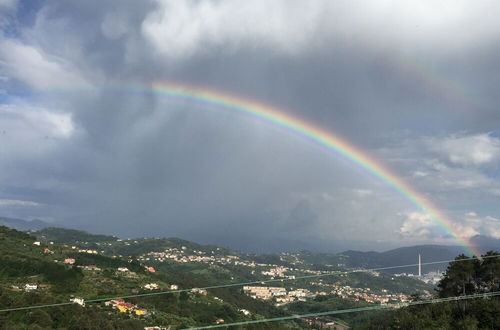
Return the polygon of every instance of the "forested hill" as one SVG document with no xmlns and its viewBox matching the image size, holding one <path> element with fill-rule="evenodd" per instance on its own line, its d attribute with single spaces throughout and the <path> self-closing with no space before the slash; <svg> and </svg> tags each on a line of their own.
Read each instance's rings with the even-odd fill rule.
<svg viewBox="0 0 500 330">
<path fill-rule="evenodd" d="M 33 232 L 31 233 L 36 237 L 45 241 L 51 241 L 57 243 L 73 244 L 74 243 L 82 243 L 113 242 L 118 240 L 118 238 L 113 236 L 95 234 L 91 234 L 87 232 L 80 230 L 68 229 L 64 228 L 52 227 L 48 227 L 41 230 Z"/>
<path fill-rule="evenodd" d="M 183 248 L 189 251 L 201 251 L 218 255 L 238 255 L 258 262 L 273 263 L 288 266 L 292 266 L 285 254 L 264 254 L 260 255 L 241 253 L 225 247 L 210 245 L 204 245 L 178 238 L 143 238 L 121 239 L 113 236 L 93 234 L 84 231 L 61 228 L 50 227 L 31 233 L 41 240 L 71 245 L 75 245 L 81 248 L 96 249 L 107 255 L 118 255 L 134 257 L 153 251 L 162 251 L 169 248 Z M 319 268 L 330 268 L 339 266 L 351 268 L 361 268 L 368 269 L 390 267 L 404 265 L 413 265 L 418 263 L 418 255 L 421 255 L 424 273 L 435 271 L 444 271 L 448 263 L 442 263 L 430 265 L 425 265 L 425 263 L 447 260 L 452 260 L 458 255 L 466 252 L 463 247 L 457 246 L 435 245 L 418 245 L 416 246 L 404 247 L 382 252 L 366 252 L 351 250 L 340 253 L 323 253 L 304 251 L 292 254 L 302 262 L 312 267 Z M 382 271 L 394 274 L 403 273 L 417 274 L 417 266 L 410 267 L 400 267 Z M 491 239 L 487 241 L 489 247 L 493 244 L 498 243 L 498 240 Z M 488 250 L 495 250 L 493 247 Z"/>
<path fill-rule="evenodd" d="M 96 234 L 92 234 L 84 231 L 62 228 L 51 227 L 38 231 L 32 232 L 31 234 L 44 241 L 78 246 L 79 248 L 96 249 L 107 255 L 118 255 L 134 257 L 153 251 L 162 251 L 169 248 L 180 248 L 182 247 L 188 251 L 199 251 L 210 252 L 214 251 L 215 254 L 237 254 L 237 252 L 225 247 L 210 245 L 203 245 L 178 238 L 144 238 L 122 239 L 112 236 Z"/>
<path fill-rule="evenodd" d="M 219 322 L 236 322 L 259 318 L 283 316 L 284 312 L 267 303 L 253 299 L 244 294 L 240 288 L 214 290 L 209 292 L 191 290 L 191 288 L 214 285 L 223 278 L 216 268 L 211 273 L 213 278 L 208 278 L 194 272 L 187 271 L 167 265 L 161 269 L 154 269 L 151 265 L 132 258 L 109 257 L 93 250 L 84 250 L 63 244 L 40 240 L 26 233 L 0 226 L 0 329 L 142 329 L 146 326 L 161 326 L 173 329 L 212 324 Z M 57 304 L 64 305 L 16 311 L 4 311 L 21 307 Z M 304 328 L 295 321 L 277 324 L 283 328 Z M 131 296 L 123 301 L 115 300 L 113 304 L 105 304 L 111 297 Z M 148 297 L 134 297 L 132 296 L 159 292 L 165 293 Z M 89 299 L 101 299 L 93 303 L 86 303 Z M 74 303 L 69 300 L 75 298 L 79 298 Z M 172 288 L 182 290 L 171 292 Z M 265 325 L 265 330 L 273 327 Z M 82 307 L 76 302 L 85 303 Z"/>
</svg>

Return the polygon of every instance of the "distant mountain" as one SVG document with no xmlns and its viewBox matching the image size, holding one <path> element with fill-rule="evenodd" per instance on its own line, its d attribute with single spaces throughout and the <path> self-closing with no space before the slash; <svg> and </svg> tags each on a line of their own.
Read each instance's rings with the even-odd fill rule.
<svg viewBox="0 0 500 330">
<path fill-rule="evenodd" d="M 44 228 L 49 227 L 52 225 L 48 223 L 37 219 L 29 221 L 20 219 L 4 217 L 0 217 L 0 225 L 1 225 L 14 229 L 21 231 L 40 230 Z"/>
<path fill-rule="evenodd" d="M 403 265 L 413 265 L 418 263 L 418 255 L 420 254 L 422 259 L 422 263 L 426 263 L 447 260 L 452 260 L 458 255 L 466 252 L 464 248 L 459 246 L 429 245 L 417 245 L 419 246 L 404 247 L 382 252 L 373 252 L 375 251 L 364 252 L 349 250 L 341 254 L 347 256 L 346 265 L 350 267 L 371 268 L 379 268 Z M 443 264 L 423 265 L 422 270 L 425 273 L 432 271 L 442 271 L 446 269 L 448 263 L 441 263 Z M 386 270 L 390 273 L 411 273 L 416 274 L 419 269 L 415 266 Z"/>
<path fill-rule="evenodd" d="M 487 252 L 492 250 L 496 251 L 500 250 L 500 239 L 497 239 L 492 237 L 480 235 L 476 235 L 470 239 L 470 242 L 480 250 L 483 254 Z"/>
<path fill-rule="evenodd" d="M 95 234 L 91 234 L 87 232 L 79 230 L 62 228 L 54 227 L 48 227 L 33 233 L 37 238 L 47 241 L 52 241 L 56 243 L 60 243 L 73 244 L 80 242 L 86 242 L 90 243 L 105 242 L 116 241 L 119 239 L 114 236 Z"/>
</svg>

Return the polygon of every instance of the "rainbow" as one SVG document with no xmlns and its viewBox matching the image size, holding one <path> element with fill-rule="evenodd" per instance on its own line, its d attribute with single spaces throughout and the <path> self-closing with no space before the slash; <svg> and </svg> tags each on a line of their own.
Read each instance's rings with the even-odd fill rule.
<svg viewBox="0 0 500 330">
<path fill-rule="evenodd" d="M 167 82 L 155 82 L 148 86 L 138 85 L 124 87 L 122 83 L 116 88 L 111 88 L 112 91 L 122 92 L 124 91 L 141 94 L 149 93 L 165 97 L 170 100 L 189 101 L 206 107 L 210 107 L 255 118 L 283 129 L 325 148 L 337 154 L 355 164 L 394 190 L 432 219 L 443 231 L 447 235 L 451 236 L 458 244 L 462 246 L 469 255 L 481 256 L 481 254 L 468 239 L 460 236 L 454 228 L 455 224 L 428 199 L 419 192 L 410 186 L 402 179 L 365 153 L 341 138 L 301 119 L 290 115 L 285 111 L 251 100 L 209 89 Z"/>
</svg>

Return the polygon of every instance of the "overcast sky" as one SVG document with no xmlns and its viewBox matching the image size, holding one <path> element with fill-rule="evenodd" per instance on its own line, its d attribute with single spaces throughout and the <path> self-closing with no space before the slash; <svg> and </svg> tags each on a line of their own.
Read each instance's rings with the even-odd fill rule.
<svg viewBox="0 0 500 330">
<path fill-rule="evenodd" d="M 500 63 L 499 1 L 319 1 L 266 0 L 36 1 L 0 0 L 0 216 L 43 220 L 57 224 L 122 236 L 172 236 L 248 249 L 273 250 L 297 248 L 343 249 L 373 249 L 424 243 L 454 243 L 429 217 L 393 190 L 348 161 L 287 132 L 248 117 L 205 109 L 198 103 L 172 101 L 157 95 L 102 89 L 107 85 L 143 84 L 146 88 L 157 80 L 204 87 L 271 105 L 342 137 L 370 155 L 434 202 L 454 223 L 454 231 L 466 238 L 479 234 L 500 238 Z"/>
</svg>

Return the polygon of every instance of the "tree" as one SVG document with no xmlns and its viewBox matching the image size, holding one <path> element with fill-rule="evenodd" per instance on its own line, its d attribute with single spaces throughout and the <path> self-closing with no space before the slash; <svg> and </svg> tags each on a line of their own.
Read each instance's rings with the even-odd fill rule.
<svg viewBox="0 0 500 330">
<path fill-rule="evenodd" d="M 445 297 L 465 295 L 469 295 L 475 293 L 477 288 L 477 275 L 480 264 L 478 259 L 472 259 L 462 254 L 455 258 L 455 260 L 462 260 L 458 262 L 451 262 L 447 269 L 443 279 L 439 282 L 437 290 L 439 297 Z M 465 261 L 464 259 L 470 259 Z"/>
<path fill-rule="evenodd" d="M 480 279 L 479 288 L 481 292 L 491 292 L 500 290 L 500 257 L 494 257 L 499 255 L 498 252 L 489 251 L 484 257 L 479 270 L 479 277 Z"/>
<path fill-rule="evenodd" d="M 52 327 L 53 322 L 51 318 L 47 312 L 42 310 L 35 310 L 29 313 L 28 314 L 28 319 L 30 324 L 35 324 L 43 328 L 48 328 Z"/>
</svg>

